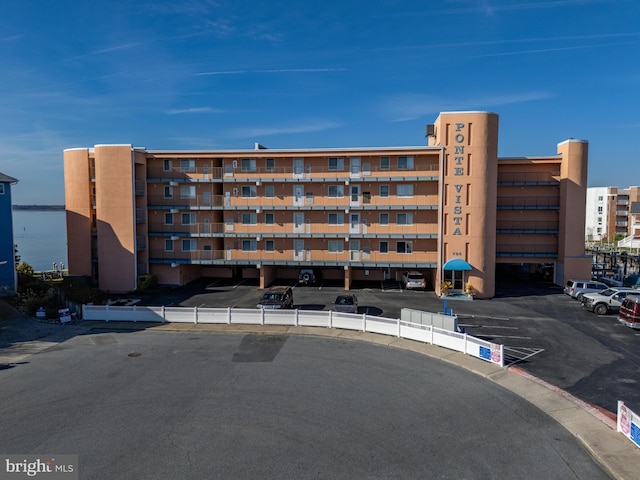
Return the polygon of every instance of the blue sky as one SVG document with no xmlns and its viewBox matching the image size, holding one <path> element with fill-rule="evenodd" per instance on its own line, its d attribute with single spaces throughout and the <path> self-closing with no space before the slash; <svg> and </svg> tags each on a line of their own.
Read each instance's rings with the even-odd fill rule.
<svg viewBox="0 0 640 480">
<path fill-rule="evenodd" d="M 590 141 L 589 186 L 622 186 L 639 185 L 637 140 L 640 136 L 640 0 L 447 0 L 435 1 L 357 0 L 289 1 L 205 0 L 163 1 L 0 0 L 0 171 L 21 180 L 12 190 L 14 204 L 64 204 L 62 150 L 105 143 L 128 143 L 153 149 L 245 149 L 259 142 L 270 148 L 363 147 L 425 144 L 425 124 L 433 122 L 440 111 L 487 110 L 500 114 L 499 155 L 511 156 L 556 154 L 556 144 L 571 137 Z"/>
</svg>

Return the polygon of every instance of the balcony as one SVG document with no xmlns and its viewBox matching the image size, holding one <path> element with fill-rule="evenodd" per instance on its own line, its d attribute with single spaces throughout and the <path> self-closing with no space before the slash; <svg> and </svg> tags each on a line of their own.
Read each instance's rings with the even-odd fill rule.
<svg viewBox="0 0 640 480">
<path fill-rule="evenodd" d="M 547 197 L 497 197 L 497 210 L 556 210 L 560 208 L 559 203 L 560 203 L 559 198 Z"/>
<path fill-rule="evenodd" d="M 147 240 L 145 236 L 141 236 L 139 235 L 137 236 L 136 237 L 136 250 L 139 251 L 143 251 L 147 249 Z"/>
<path fill-rule="evenodd" d="M 557 234 L 559 231 L 559 221 L 517 221 L 513 222 L 509 221 L 497 221 L 496 232 L 502 234 Z"/>
<path fill-rule="evenodd" d="M 506 172 L 504 173 L 498 173 L 498 185 L 503 186 L 537 185 L 558 185 L 561 183 L 558 179 L 560 172 L 553 174 L 546 172 Z"/>
<path fill-rule="evenodd" d="M 146 210 L 137 208 L 135 212 L 136 214 L 136 223 L 138 224 L 142 224 L 146 222 Z"/>
<path fill-rule="evenodd" d="M 135 180 L 134 184 L 135 194 L 135 195 L 139 196 L 143 196 L 145 193 L 146 182 L 143 180 Z"/>
<path fill-rule="evenodd" d="M 203 167 L 183 168 L 177 167 L 170 170 L 154 169 L 149 169 L 147 173 L 148 181 L 151 182 L 157 181 L 158 182 L 177 181 L 190 182 L 210 182 L 216 180 L 220 181 L 223 177 L 223 170 L 221 167 L 201 166 Z"/>
<path fill-rule="evenodd" d="M 541 245 L 537 244 L 529 245 L 497 244 L 496 249 L 496 257 L 518 257 L 541 258 L 557 258 L 557 245 Z"/>
<path fill-rule="evenodd" d="M 437 261 L 437 252 L 414 252 L 410 254 L 391 252 L 387 253 L 373 252 L 368 252 L 361 250 L 346 250 L 336 253 L 318 250 L 306 250 L 297 252 L 293 250 L 275 251 L 258 250 L 254 251 L 245 251 L 238 249 L 229 249 L 225 250 L 170 251 L 158 250 L 151 250 L 149 263 L 178 264 L 220 265 L 248 264 L 283 265 L 301 265 L 312 264 L 316 266 L 387 266 L 425 268 L 434 268 Z"/>
</svg>

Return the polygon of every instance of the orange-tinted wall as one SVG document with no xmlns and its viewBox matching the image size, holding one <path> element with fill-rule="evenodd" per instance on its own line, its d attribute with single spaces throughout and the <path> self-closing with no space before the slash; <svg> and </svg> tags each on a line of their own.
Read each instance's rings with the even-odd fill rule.
<svg viewBox="0 0 640 480">
<path fill-rule="evenodd" d="M 64 172 L 68 260 L 68 270 L 74 275 L 92 276 L 91 249 L 91 216 L 92 212 L 91 199 L 90 172 L 89 153 L 88 149 L 70 149 L 64 151 Z"/>
</svg>

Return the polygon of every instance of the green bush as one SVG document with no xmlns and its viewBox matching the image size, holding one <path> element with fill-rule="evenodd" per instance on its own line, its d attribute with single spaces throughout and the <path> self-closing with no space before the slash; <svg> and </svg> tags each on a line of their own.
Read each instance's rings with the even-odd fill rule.
<svg viewBox="0 0 640 480">
<path fill-rule="evenodd" d="M 34 272 L 34 268 L 24 261 L 23 261 L 15 268 L 18 272 L 26 275 L 33 276 Z"/>
<path fill-rule="evenodd" d="M 145 275 L 140 275 L 137 280 L 137 290 L 141 292 L 148 292 L 153 290 L 157 287 L 158 283 L 158 279 L 156 275 L 147 274 Z"/>
</svg>

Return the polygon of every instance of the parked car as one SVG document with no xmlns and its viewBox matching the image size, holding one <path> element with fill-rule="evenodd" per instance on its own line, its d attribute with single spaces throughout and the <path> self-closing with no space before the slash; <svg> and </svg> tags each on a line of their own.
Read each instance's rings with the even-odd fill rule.
<svg viewBox="0 0 640 480">
<path fill-rule="evenodd" d="M 311 268 L 304 268 L 299 271 L 298 284 L 309 285 L 315 285 L 321 282 L 321 274 L 320 270 L 315 269 Z"/>
<path fill-rule="evenodd" d="M 291 287 L 285 286 L 274 286 L 263 293 L 257 306 L 257 308 L 270 309 L 289 309 L 293 308 L 293 291 Z"/>
<path fill-rule="evenodd" d="M 581 300 L 583 295 L 587 293 L 593 293 L 601 291 L 606 289 L 609 287 L 605 283 L 597 281 L 585 280 L 568 280 L 566 285 L 564 289 L 564 293 L 568 295 L 577 300 Z"/>
<path fill-rule="evenodd" d="M 402 283 L 407 290 L 412 289 L 419 289 L 424 290 L 426 287 L 426 280 L 423 274 L 417 271 L 407 271 L 402 274 Z"/>
<path fill-rule="evenodd" d="M 333 310 L 337 312 L 348 313 L 358 313 L 358 302 L 357 298 L 355 294 L 346 294 L 344 295 L 338 295 L 336 299 L 333 304 Z"/>
<path fill-rule="evenodd" d="M 640 293 L 637 295 L 629 295 L 625 298 L 620 307 L 618 317 L 619 322 L 633 329 L 640 329 Z"/>
<path fill-rule="evenodd" d="M 581 302 L 583 308 L 590 311 L 594 312 L 599 315 L 607 314 L 610 311 L 617 311 L 620 307 L 625 299 L 628 295 L 640 294 L 638 290 L 626 287 L 614 287 L 595 293 L 588 293 L 583 295 Z"/>
</svg>

